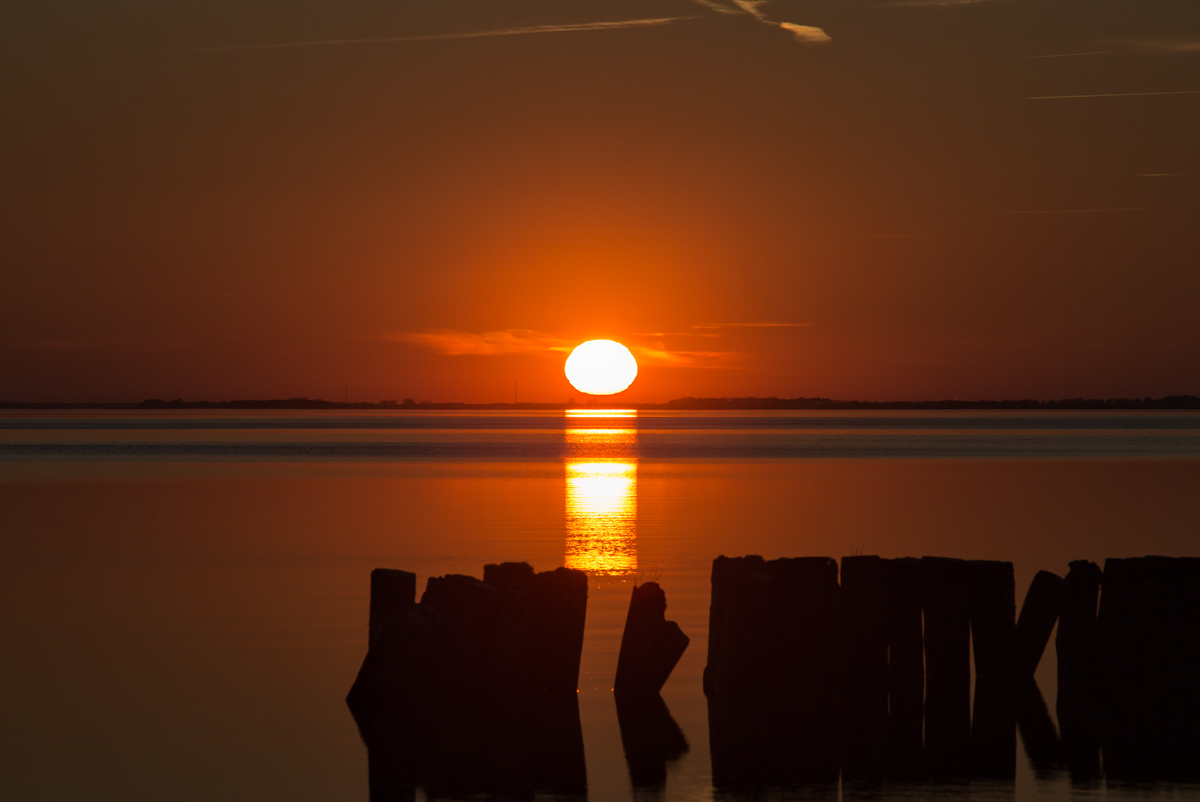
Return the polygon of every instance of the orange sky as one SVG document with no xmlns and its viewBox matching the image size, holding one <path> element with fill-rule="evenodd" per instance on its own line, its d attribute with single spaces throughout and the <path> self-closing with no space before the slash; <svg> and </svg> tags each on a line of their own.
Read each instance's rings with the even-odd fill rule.
<svg viewBox="0 0 1200 802">
<path fill-rule="evenodd" d="M 1200 6 L 1187 2 L 923 0 L 904 2 L 678 0 L 391 3 L 369 2 L 122 2 L 102 11 L 83 0 L 0 9 L 0 90 L 6 100 L 0 135 L 0 400 L 110 400 L 293 397 L 494 401 L 560 401 L 576 394 L 563 377 L 564 347 L 596 336 L 620 340 L 636 351 L 642 371 L 624 399 L 759 395 L 886 399 L 1200 394 Z"/>
</svg>

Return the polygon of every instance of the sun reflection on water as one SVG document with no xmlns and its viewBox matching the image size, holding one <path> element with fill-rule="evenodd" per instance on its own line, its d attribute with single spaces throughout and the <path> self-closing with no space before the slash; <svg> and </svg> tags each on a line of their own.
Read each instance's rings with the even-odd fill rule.
<svg viewBox="0 0 1200 802">
<path fill-rule="evenodd" d="M 635 410 L 605 410 L 605 415 L 598 415 L 599 410 L 569 410 L 566 433 L 566 525 L 567 533 L 565 565 L 570 568 L 583 570 L 592 575 L 626 575 L 637 571 L 636 525 L 637 519 L 637 430 L 633 428 L 597 428 L 598 418 L 628 418 L 637 416 Z M 578 429 L 572 426 L 572 418 L 587 418 Z"/>
</svg>

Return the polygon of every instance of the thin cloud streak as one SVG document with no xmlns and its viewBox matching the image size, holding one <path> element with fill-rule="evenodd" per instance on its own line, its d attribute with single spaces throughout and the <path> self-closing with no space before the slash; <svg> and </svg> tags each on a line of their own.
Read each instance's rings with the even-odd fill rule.
<svg viewBox="0 0 1200 802">
<path fill-rule="evenodd" d="M 833 40 L 823 29 L 818 27 L 788 22 L 777 22 L 768 18 L 761 8 L 768 0 L 732 0 L 733 4 L 744 13 L 764 24 L 782 29 L 791 33 L 797 42 L 807 45 L 825 45 Z"/>
<path fill-rule="evenodd" d="M 1090 51 L 1066 53 L 1038 55 L 1012 58 L 1013 61 L 1051 59 L 1066 58 L 1108 54 L 1112 54 L 1118 51 L 1106 50 L 1099 51 Z"/>
<path fill-rule="evenodd" d="M 1006 0 L 903 0 L 896 2 L 877 4 L 883 6 L 918 8 L 945 8 L 967 6 L 993 2 L 1002 2 Z"/>
<path fill-rule="evenodd" d="M 404 332 L 381 335 L 375 338 L 414 344 L 444 356 L 494 356 L 524 354 L 568 353 L 582 341 L 529 330 L 512 329 L 479 333 L 448 329 L 436 329 L 424 332 Z M 731 351 L 672 351 L 661 346 L 655 347 L 626 343 L 641 365 L 668 367 L 708 368 L 726 367 L 733 361 L 743 358 L 742 353 Z"/>
<path fill-rule="evenodd" d="M 221 46 L 200 48 L 199 52 L 267 50 L 366 44 L 384 44 L 483 38 L 566 32 L 597 31 L 666 26 L 675 22 L 697 19 L 696 15 L 669 17 L 518 27 L 469 32 L 382 38 L 337 39 L 313 41 Z"/>
<path fill-rule="evenodd" d="M 818 27 L 796 24 L 794 23 L 784 22 L 779 24 L 779 27 L 792 33 L 795 39 L 802 44 L 817 45 L 827 44 L 833 40 L 823 29 Z"/>
<path fill-rule="evenodd" d="M 808 327 L 814 325 L 810 323 L 772 322 L 753 322 L 749 323 L 722 323 L 706 324 L 693 326 L 693 328 L 704 329 L 739 328 L 785 328 Z"/>
<path fill-rule="evenodd" d="M 1200 52 L 1200 40 L 1139 39 L 1131 40 L 1116 40 L 1111 43 L 1122 47 L 1131 52 L 1170 54 L 1183 54 Z"/>
<path fill-rule="evenodd" d="M 436 329 L 425 332 L 404 332 L 382 336 L 382 339 L 413 343 L 447 356 L 485 356 L 528 353 L 544 353 L 548 351 L 569 351 L 573 346 L 570 340 L 529 330 L 514 329 L 477 333 L 448 329 Z"/>
<path fill-rule="evenodd" d="M 1028 100 L 1076 99 L 1087 98 L 1141 97 L 1146 96 L 1189 95 L 1200 94 L 1200 90 L 1180 90 L 1178 91 L 1136 92 L 1128 93 L 1077 94 L 1070 95 L 1040 96 L 1024 98 Z"/>
<path fill-rule="evenodd" d="M 693 0 L 694 3 L 717 13 L 729 15 L 736 15 L 742 12 L 735 8 L 719 3 L 714 0 Z"/>
<path fill-rule="evenodd" d="M 1143 211 L 1167 211 L 1200 209 L 1200 205 L 1185 205 L 1181 206 L 1159 206 L 1119 207 L 1097 208 L 1071 209 L 1027 210 L 1010 211 L 1009 214 L 1020 215 L 1044 215 L 1067 214 L 1104 213 Z"/>
<path fill-rule="evenodd" d="M 672 351 L 631 344 L 630 349 L 640 364 L 661 367 L 688 368 L 727 368 L 744 357 L 741 353 L 733 351 Z"/>
</svg>

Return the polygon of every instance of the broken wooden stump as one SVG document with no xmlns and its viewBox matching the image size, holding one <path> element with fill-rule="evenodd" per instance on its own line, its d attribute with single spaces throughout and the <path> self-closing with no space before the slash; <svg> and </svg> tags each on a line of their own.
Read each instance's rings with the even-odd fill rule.
<svg viewBox="0 0 1200 802">
<path fill-rule="evenodd" d="M 1033 677 L 1058 618 L 1065 596 L 1065 581 L 1057 575 L 1043 570 L 1036 574 L 1026 594 L 1017 623 L 1016 637 L 1017 641 L 1017 670 L 1019 677 Z"/>
<path fill-rule="evenodd" d="M 667 605 L 665 594 L 657 582 L 646 582 L 634 586 L 621 643 L 613 689 L 618 695 L 635 696 L 653 696 L 659 693 L 690 642 L 676 622 L 664 619 Z"/>
</svg>

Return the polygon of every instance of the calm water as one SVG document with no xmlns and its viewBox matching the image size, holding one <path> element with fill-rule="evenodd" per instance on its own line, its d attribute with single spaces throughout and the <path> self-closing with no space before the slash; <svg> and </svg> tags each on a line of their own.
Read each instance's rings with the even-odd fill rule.
<svg viewBox="0 0 1200 802">
<path fill-rule="evenodd" d="M 7 799 L 367 799 L 366 754 L 343 700 L 366 649 L 368 574 L 376 566 L 404 568 L 425 577 L 453 572 L 480 575 L 485 562 L 526 559 L 540 571 L 566 563 L 592 575 L 580 696 L 591 800 L 633 799 L 610 690 L 632 579 L 656 573 L 668 595 L 669 613 L 693 640 L 663 694 L 691 749 L 669 771 L 663 799 L 711 799 L 706 713 L 700 680 L 706 646 L 709 567 L 717 554 L 947 556 L 1014 561 L 1020 599 L 1037 569 L 1065 572 L 1067 561 L 1148 554 L 1200 555 L 1200 415 L 1193 413 L 626 413 L 609 415 L 424 413 L 80 413 L 0 413 L 0 797 Z M 1073 787 L 1060 772 L 1035 774 L 1020 753 L 1016 784 L 883 788 L 871 798 L 1200 798 L 1193 787 Z M 1037 677 L 1053 711 L 1054 653 L 1048 648 Z"/>
</svg>

